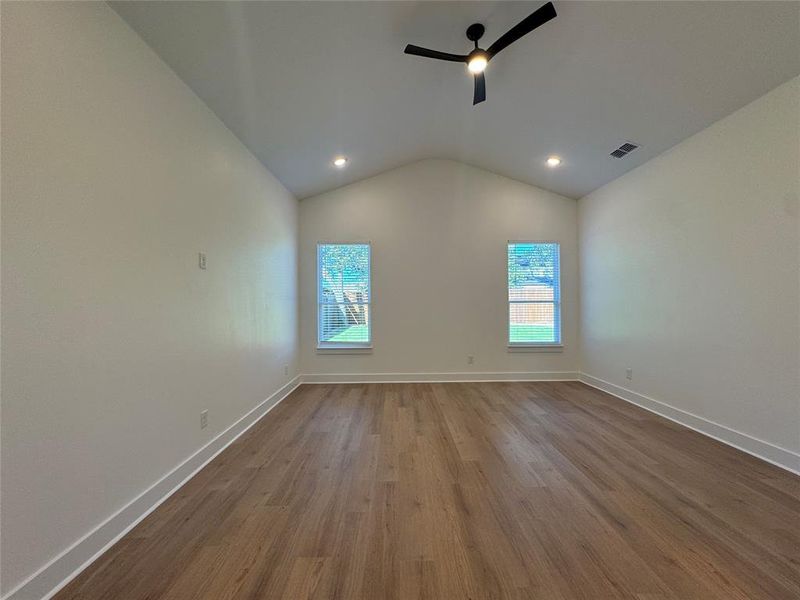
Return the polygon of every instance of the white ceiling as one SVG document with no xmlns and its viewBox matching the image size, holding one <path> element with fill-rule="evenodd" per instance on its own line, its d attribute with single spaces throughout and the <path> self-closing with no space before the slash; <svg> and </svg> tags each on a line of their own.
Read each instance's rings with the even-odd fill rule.
<svg viewBox="0 0 800 600">
<path fill-rule="evenodd" d="M 114 2 L 110 3 L 251 150 L 297 197 L 304 198 L 422 158 L 455 158 L 577 199 L 633 168 L 800 73 L 800 2 L 555 2 L 559 16 L 500 53 L 487 69 L 487 102 L 472 107 L 472 81 L 462 65 L 403 55 L 406 42 L 461 54 L 471 49 L 463 31 L 474 21 L 487 25 L 483 48 L 544 2 Z M 628 139 L 643 147 L 622 160 L 609 157 L 609 152 Z M 563 156 L 564 165 L 552 171 L 542 164 L 549 153 Z M 340 172 L 330 165 L 333 156 L 342 153 L 351 158 L 348 167 Z"/>
</svg>

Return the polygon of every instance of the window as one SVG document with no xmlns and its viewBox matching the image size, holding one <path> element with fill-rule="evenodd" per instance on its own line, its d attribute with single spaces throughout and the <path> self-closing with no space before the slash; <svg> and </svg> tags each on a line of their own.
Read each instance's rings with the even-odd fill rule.
<svg viewBox="0 0 800 600">
<path fill-rule="evenodd" d="M 507 262 L 509 315 L 509 327 L 508 336 L 509 346 L 556 346 L 561 345 L 560 302 L 559 243 L 511 242 L 508 246 Z"/>
<path fill-rule="evenodd" d="M 370 245 L 365 243 L 338 243 L 334 244 L 317 244 L 318 301 L 318 346 L 322 348 L 334 347 L 369 347 L 371 343 L 370 300 Z"/>
</svg>

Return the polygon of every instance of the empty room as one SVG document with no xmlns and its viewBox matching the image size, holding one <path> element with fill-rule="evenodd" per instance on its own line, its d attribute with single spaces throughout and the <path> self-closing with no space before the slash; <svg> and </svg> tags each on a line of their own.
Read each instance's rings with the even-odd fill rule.
<svg viewBox="0 0 800 600">
<path fill-rule="evenodd" d="M 42 1 L 0 0 L 0 600 L 800 600 L 800 1 Z"/>
</svg>

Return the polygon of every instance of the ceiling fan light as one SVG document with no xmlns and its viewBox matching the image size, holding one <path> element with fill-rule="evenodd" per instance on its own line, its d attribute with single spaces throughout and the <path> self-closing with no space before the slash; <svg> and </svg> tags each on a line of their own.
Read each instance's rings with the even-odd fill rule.
<svg viewBox="0 0 800 600">
<path fill-rule="evenodd" d="M 482 73 L 486 68 L 488 64 L 488 60 L 486 56 L 482 54 L 477 54 L 471 57 L 468 63 L 468 69 L 471 73 L 476 74 Z"/>
</svg>

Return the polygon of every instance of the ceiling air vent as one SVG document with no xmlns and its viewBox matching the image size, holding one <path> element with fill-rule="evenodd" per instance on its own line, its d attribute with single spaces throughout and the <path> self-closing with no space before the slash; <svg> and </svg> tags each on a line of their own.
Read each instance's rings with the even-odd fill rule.
<svg viewBox="0 0 800 600">
<path fill-rule="evenodd" d="M 631 142 L 624 142 L 621 146 L 610 153 L 610 156 L 617 158 L 622 158 L 639 147 L 640 146 Z"/>
</svg>

